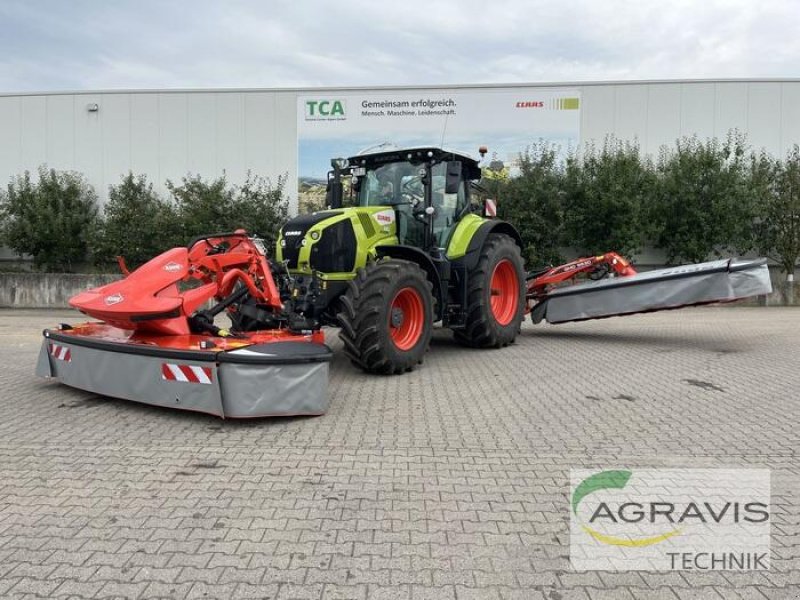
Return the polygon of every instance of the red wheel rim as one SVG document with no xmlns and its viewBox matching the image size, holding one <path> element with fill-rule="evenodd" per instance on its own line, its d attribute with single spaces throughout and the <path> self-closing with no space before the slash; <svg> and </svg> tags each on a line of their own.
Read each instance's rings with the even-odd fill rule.
<svg viewBox="0 0 800 600">
<path fill-rule="evenodd" d="M 519 300 L 519 282 L 516 270 L 512 262 L 507 259 L 502 259 L 495 267 L 491 277 L 490 292 L 490 301 L 492 314 L 499 325 L 504 326 L 512 322 L 517 312 Z"/>
<path fill-rule="evenodd" d="M 408 351 L 416 345 L 422 335 L 425 325 L 425 316 L 423 303 L 421 295 L 414 288 L 406 287 L 398 291 L 390 305 L 389 318 L 389 330 L 392 341 L 399 350 Z"/>
</svg>

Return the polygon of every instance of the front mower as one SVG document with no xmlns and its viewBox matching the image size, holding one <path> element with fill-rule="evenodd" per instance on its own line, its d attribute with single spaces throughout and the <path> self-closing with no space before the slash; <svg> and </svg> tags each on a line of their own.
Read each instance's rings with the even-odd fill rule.
<svg viewBox="0 0 800 600">
<path fill-rule="evenodd" d="M 239 232 L 198 237 L 186 247 L 172 249 L 152 259 L 119 281 L 78 294 L 69 303 L 88 316 L 101 320 L 45 330 L 36 375 L 54 378 L 70 386 L 100 394 L 155 405 L 204 412 L 223 417 L 249 417 L 323 414 L 328 408 L 328 363 L 332 357 L 320 329 L 304 329 L 305 321 L 294 308 L 291 284 L 268 260 L 259 241 Z M 213 319 L 223 311 L 230 318 L 231 329 L 219 328 Z M 287 301 L 282 300 L 278 285 L 283 289 Z"/>
</svg>

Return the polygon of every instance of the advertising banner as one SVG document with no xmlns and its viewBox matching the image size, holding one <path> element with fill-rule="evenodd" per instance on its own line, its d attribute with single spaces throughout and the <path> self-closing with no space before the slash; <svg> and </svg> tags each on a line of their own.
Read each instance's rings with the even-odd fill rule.
<svg viewBox="0 0 800 600">
<path fill-rule="evenodd" d="M 400 147 L 431 145 L 462 151 L 477 157 L 479 146 L 488 146 L 490 159 L 499 159 L 512 168 L 519 156 L 534 142 L 545 141 L 557 146 L 564 152 L 577 146 L 579 139 L 580 115 L 580 96 L 578 90 L 526 87 L 505 89 L 417 90 L 332 92 L 298 96 L 298 187 L 302 201 L 320 197 L 332 157 L 347 157 L 388 144 Z"/>
</svg>

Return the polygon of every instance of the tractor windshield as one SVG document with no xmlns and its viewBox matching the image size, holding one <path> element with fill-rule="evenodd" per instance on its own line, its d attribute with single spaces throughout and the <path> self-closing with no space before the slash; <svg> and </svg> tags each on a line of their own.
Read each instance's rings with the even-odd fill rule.
<svg viewBox="0 0 800 600">
<path fill-rule="evenodd" d="M 419 167 L 407 162 L 397 162 L 386 164 L 370 170 L 358 181 L 358 206 L 381 206 L 405 204 L 416 204 L 424 200 L 424 189 L 419 172 Z"/>
<path fill-rule="evenodd" d="M 368 169 L 364 175 L 359 178 L 355 186 L 359 206 L 395 206 L 397 211 L 399 237 L 406 243 L 419 246 L 422 242 L 424 220 L 420 218 L 425 205 L 425 186 L 423 182 L 424 166 L 403 161 L 389 163 Z M 433 165 L 430 172 L 432 215 L 432 232 L 436 244 L 441 247 L 445 246 L 454 227 L 469 201 L 464 182 L 461 182 L 457 191 L 453 193 L 445 193 L 447 162 L 440 162 Z"/>
</svg>

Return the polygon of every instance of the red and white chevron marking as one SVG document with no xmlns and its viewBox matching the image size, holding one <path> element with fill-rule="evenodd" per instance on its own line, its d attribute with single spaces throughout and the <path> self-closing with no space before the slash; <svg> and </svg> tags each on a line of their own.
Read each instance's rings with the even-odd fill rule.
<svg viewBox="0 0 800 600">
<path fill-rule="evenodd" d="M 162 363 L 162 379 L 170 381 L 175 381 L 187 383 L 211 384 L 213 376 L 211 367 L 165 363 Z"/>
<path fill-rule="evenodd" d="M 50 353 L 55 359 L 60 360 L 66 362 L 71 362 L 71 351 L 69 347 L 52 343 L 50 345 Z"/>
</svg>

